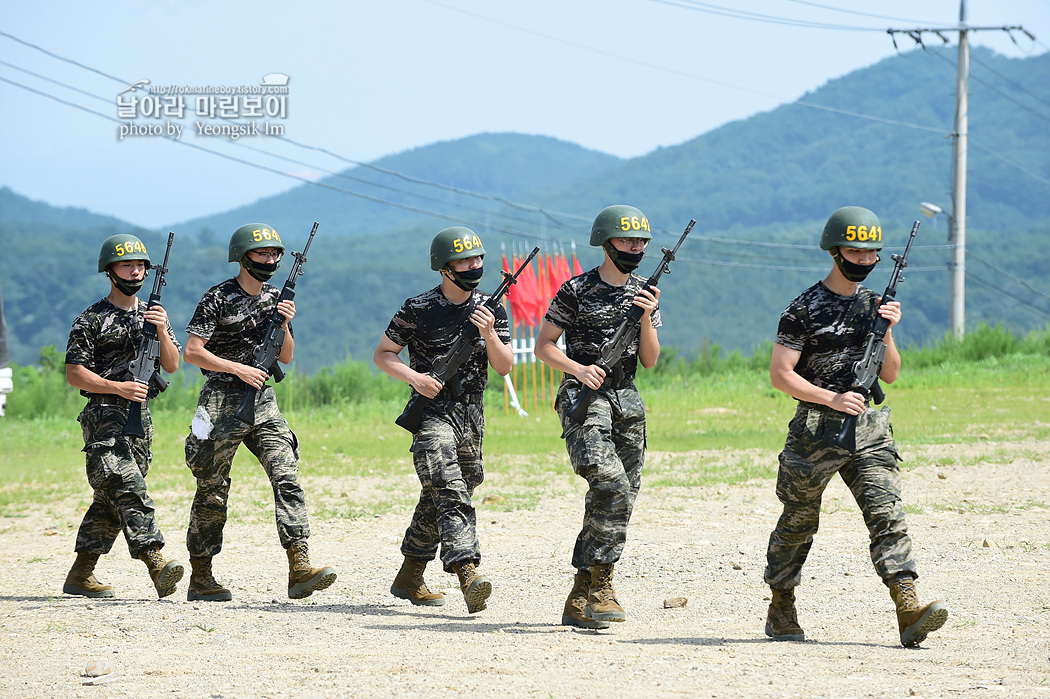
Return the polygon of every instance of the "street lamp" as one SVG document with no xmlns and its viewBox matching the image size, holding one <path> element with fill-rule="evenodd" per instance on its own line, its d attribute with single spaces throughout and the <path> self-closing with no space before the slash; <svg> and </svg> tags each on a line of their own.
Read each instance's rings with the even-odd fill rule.
<svg viewBox="0 0 1050 699">
<path fill-rule="evenodd" d="M 956 228 L 953 216 L 934 203 L 921 202 L 919 206 L 921 214 L 933 219 L 938 214 L 944 214 L 947 220 L 948 228 L 948 240 L 951 251 L 952 260 L 949 266 L 950 272 L 950 292 L 949 323 L 950 329 L 954 336 L 961 338 L 964 332 L 965 323 L 964 318 L 965 282 L 965 248 L 962 233 Z"/>
</svg>

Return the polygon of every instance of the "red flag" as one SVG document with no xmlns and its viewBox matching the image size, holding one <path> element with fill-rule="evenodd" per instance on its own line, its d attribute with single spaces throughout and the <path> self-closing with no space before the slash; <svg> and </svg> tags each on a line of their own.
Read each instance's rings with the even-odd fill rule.
<svg viewBox="0 0 1050 699">
<path fill-rule="evenodd" d="M 530 327 L 535 326 L 542 318 L 543 309 L 539 283 L 531 262 L 530 262 L 519 277 L 519 282 L 522 287 L 523 315 L 523 322 Z"/>
<path fill-rule="evenodd" d="M 576 256 L 575 251 L 573 251 L 572 256 L 572 264 L 573 276 L 578 276 L 582 274 L 582 270 Z"/>
<path fill-rule="evenodd" d="M 524 322 L 526 313 L 522 296 L 522 291 L 520 283 L 509 286 L 506 297 L 510 306 L 513 323 L 515 329 L 520 323 Z M 509 273 L 512 272 L 505 254 L 503 256 L 503 270 Z M 513 255 L 513 262 L 515 271 L 520 264 L 517 255 Z"/>
<path fill-rule="evenodd" d="M 549 306 L 549 302 L 559 290 L 561 283 L 557 268 L 556 256 L 548 255 L 547 260 L 547 267 L 548 289 L 547 302 L 544 306 Z"/>
<path fill-rule="evenodd" d="M 558 261 L 558 275 L 559 287 L 574 276 L 571 270 L 567 259 L 563 251 Z"/>
</svg>

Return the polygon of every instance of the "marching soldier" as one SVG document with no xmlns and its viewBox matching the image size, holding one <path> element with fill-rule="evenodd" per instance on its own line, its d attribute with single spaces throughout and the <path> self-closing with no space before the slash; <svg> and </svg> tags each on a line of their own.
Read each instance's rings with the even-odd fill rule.
<svg viewBox="0 0 1050 699">
<path fill-rule="evenodd" d="M 414 393 L 429 399 L 412 442 L 413 463 L 422 486 L 419 499 L 400 548 L 405 560 L 391 587 L 391 593 L 416 605 L 441 606 L 445 596 L 426 587 L 423 576 L 427 563 L 436 557 L 440 545 L 443 570 L 457 574 L 469 614 L 485 610 L 492 588 L 490 580 L 476 570 L 482 558 L 476 532 L 476 513 L 471 501 L 475 488 L 483 482 L 482 444 L 484 433 L 483 397 L 489 364 L 501 375 L 509 373 L 513 359 L 506 311 L 499 306 L 494 313 L 482 305 L 488 296 L 475 289 L 482 279 L 485 250 L 478 235 L 466 227 L 450 227 L 439 232 L 431 244 L 431 268 L 441 274 L 441 285 L 405 301 L 388 326 L 372 357 L 380 369 L 411 386 Z M 454 385 L 442 385 L 430 372 L 435 360 L 447 353 L 468 322 L 479 329 L 473 352 L 457 374 Z M 407 346 L 411 363 L 407 366 L 398 355 Z"/>
<path fill-rule="evenodd" d="M 652 236 L 648 219 L 635 206 L 615 205 L 601 210 L 593 224 L 589 244 L 604 248 L 603 264 L 564 283 L 551 303 L 536 341 L 535 356 L 564 374 L 556 400 L 567 450 L 574 472 L 588 482 L 583 525 L 573 550 L 574 583 L 563 610 L 562 624 L 590 628 L 607 628 L 610 622 L 622 622 L 627 618 L 612 584 L 614 564 L 621 558 L 626 532 L 640 486 L 645 456 L 646 410 L 634 382 L 638 362 L 648 369 L 656 364 L 660 351 L 657 329 L 661 324 L 658 288 L 642 290 L 646 280 L 634 273 Z M 638 336 L 609 374 L 596 364 L 602 345 L 609 340 L 634 304 L 644 309 Z M 595 392 L 584 422 L 580 425 L 567 413 L 584 386 Z M 555 344 L 564 332 L 566 351 Z"/>
<path fill-rule="evenodd" d="M 290 323 L 296 312 L 293 300 L 278 301 L 280 290 L 267 283 L 278 267 L 285 248 L 276 230 L 264 223 L 242 225 L 231 236 L 227 261 L 239 263 L 238 274 L 206 291 L 189 324 L 185 360 L 201 368 L 206 379 L 185 446 L 187 465 L 198 481 L 190 513 L 187 542 L 192 569 L 187 600 L 230 601 L 233 594 L 213 578 L 212 560 L 221 550 L 234 455 L 242 442 L 259 459 L 273 487 L 278 536 L 289 560 L 288 597 L 302 599 L 333 584 L 338 574 L 332 567 L 312 568 L 308 556 L 309 525 L 304 493 L 298 481 L 299 442 L 278 409 L 273 387 L 266 383 L 268 372 L 253 366 L 253 350 L 261 342 L 274 308 L 284 317 L 285 338 L 278 360 L 287 365 L 293 358 L 294 340 Z M 258 390 L 253 424 L 247 425 L 234 417 L 249 386 Z"/>
<path fill-rule="evenodd" d="M 144 322 L 156 325 L 160 348 L 161 369 L 171 374 L 178 369 L 180 348 L 164 310 L 159 304 L 146 310 L 147 303 L 137 297 L 150 267 L 150 258 L 141 240 L 131 234 L 113 235 L 102 244 L 98 260 L 98 272 L 107 274 L 111 287 L 109 294 L 82 312 L 73 323 L 66 350 L 66 374 L 68 382 L 89 400 L 78 418 L 83 431 L 87 478 L 95 494 L 79 529 L 75 545 L 76 559 L 63 585 L 63 593 L 91 597 L 115 597 L 113 587 L 99 582 L 93 572 L 100 555 L 109 552 L 118 534 L 123 531 L 132 557 L 144 561 L 160 599 L 173 593 L 184 572 L 183 565 L 160 554 L 165 542 L 156 524 L 154 500 L 147 494 L 145 478 L 152 462 L 151 446 L 153 431 L 147 400 L 160 392 L 156 384 L 145 385 L 134 380 L 129 367 L 138 355 Z M 145 435 L 141 438 L 122 434 L 132 402 L 143 403 L 141 414 Z"/>
<path fill-rule="evenodd" d="M 834 258 L 830 273 L 791 302 L 780 319 L 770 367 L 771 385 L 799 401 L 781 456 L 776 491 L 784 510 L 769 539 L 764 579 L 773 591 L 764 633 L 776 641 L 804 641 L 806 636 L 797 619 L 794 591 L 817 530 L 822 493 L 837 472 L 855 497 L 869 531 L 871 559 L 878 575 L 888 587 L 896 607 L 901 644 L 915 646 L 944 624 L 949 612 L 940 601 L 920 606 L 915 587 L 916 569 L 906 525 L 901 494 L 902 485 L 888 407 L 872 410 L 865 396 L 853 390 L 853 364 L 862 358 L 876 308 L 892 329 L 901 319 L 901 306 L 896 300 L 883 304 L 877 294 L 859 284 L 876 266 L 883 243 L 881 224 L 873 211 L 852 205 L 835 210 L 824 227 L 819 246 Z M 896 380 L 902 363 L 890 330 L 885 334 L 886 354 L 879 378 L 888 384 Z M 847 414 L 857 416 L 855 454 L 833 444 Z"/>
</svg>

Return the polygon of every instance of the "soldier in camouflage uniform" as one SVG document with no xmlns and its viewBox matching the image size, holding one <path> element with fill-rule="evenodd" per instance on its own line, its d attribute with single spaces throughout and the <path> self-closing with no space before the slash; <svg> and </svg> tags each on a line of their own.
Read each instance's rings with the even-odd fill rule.
<svg viewBox="0 0 1050 699">
<path fill-rule="evenodd" d="M 646 280 L 634 273 L 652 236 L 648 219 L 635 207 L 618 205 L 602 210 L 593 223 L 589 244 L 602 247 L 605 253 L 602 265 L 564 283 L 551 303 L 536 342 L 535 356 L 564 374 L 555 405 L 560 417 L 567 450 L 574 472 L 588 482 L 583 525 L 573 550 L 574 583 L 563 609 L 562 624 L 590 628 L 607 628 L 610 623 L 627 619 L 612 584 L 614 565 L 622 554 L 627 528 L 640 486 L 646 446 L 646 409 L 633 382 L 639 360 L 646 369 L 656 364 L 660 350 L 657 328 L 661 325 L 658 288 L 642 290 Z M 644 309 L 639 333 L 616 366 L 608 373 L 596 364 L 602 345 L 611 338 L 634 304 Z M 583 424 L 579 424 L 567 413 L 584 386 L 595 391 Z M 564 353 L 555 343 L 564 332 L 566 349 Z"/>
<path fill-rule="evenodd" d="M 296 312 L 293 300 L 278 301 L 280 290 L 267 283 L 278 267 L 285 247 L 276 231 L 266 224 L 254 223 L 239 227 L 231 237 L 228 260 L 239 264 L 238 275 L 206 291 L 189 324 L 185 360 L 201 368 L 206 379 L 185 447 L 187 465 L 198 481 L 190 513 L 187 541 L 192 570 L 187 597 L 189 601 L 231 601 L 232 593 L 214 579 L 211 559 L 221 551 L 234 455 L 242 441 L 262 465 L 273 487 L 277 532 L 289 560 L 288 596 L 296 600 L 331 586 L 337 575 L 332 567 L 313 568 L 309 562 L 307 541 L 310 533 L 304 493 L 298 482 L 299 442 L 278 409 L 273 387 L 266 383 L 268 372 L 253 365 L 253 350 L 261 343 L 274 307 L 283 316 L 286 335 L 277 361 L 287 365 L 293 358 L 294 340 L 290 323 Z M 234 417 L 248 386 L 258 389 L 253 425 L 245 424 Z"/>
<path fill-rule="evenodd" d="M 494 312 L 482 305 L 488 296 L 476 289 L 482 277 L 485 251 L 479 237 L 467 227 L 453 227 L 440 231 L 431 244 L 431 268 L 441 274 L 441 285 L 407 300 L 394 316 L 373 355 L 377 367 L 412 387 L 412 394 L 429 398 L 411 447 L 415 469 L 422 485 L 418 502 L 400 548 L 405 559 L 391 586 L 391 593 L 416 605 L 443 606 L 444 596 L 428 589 L 422 576 L 427 563 L 436 557 L 440 545 L 444 571 L 457 573 L 469 614 L 484 610 L 492 590 L 491 581 L 477 570 L 481 557 L 471 496 L 484 479 L 482 442 L 484 433 L 483 394 L 487 381 L 489 363 L 501 376 L 509 373 L 513 360 L 507 314 L 501 306 Z M 452 383 L 443 386 L 430 372 L 436 359 L 446 354 L 469 322 L 479 330 L 472 353 Z M 410 362 L 407 366 L 398 355 L 408 346 Z"/>
<path fill-rule="evenodd" d="M 181 563 L 163 558 L 164 539 L 156 524 L 154 503 L 146 491 L 145 477 L 152 462 L 151 446 L 153 431 L 147 401 L 160 391 L 155 383 L 141 384 L 132 378 L 130 367 L 138 352 L 144 323 L 155 324 L 159 340 L 161 368 L 171 374 L 178 368 L 180 350 L 164 309 L 159 305 L 150 307 L 136 295 L 142 286 L 151 263 L 145 247 L 137 237 L 125 234 L 109 237 L 101 246 L 97 270 L 108 275 L 111 293 L 82 312 L 73 323 L 66 350 L 66 374 L 68 382 L 89 400 L 79 417 L 85 444 L 87 479 L 95 494 L 83 520 L 75 543 L 76 559 L 63 585 L 63 593 L 93 597 L 115 597 L 113 588 L 98 581 L 92 573 L 100 555 L 109 552 L 118 534 L 123 531 L 132 557 L 145 561 L 159 598 L 172 594 L 184 571 Z M 145 434 L 143 438 L 122 435 L 132 401 L 143 404 L 141 414 Z"/>
<path fill-rule="evenodd" d="M 837 472 L 855 497 L 869 531 L 871 558 L 877 573 L 888 587 L 896 606 L 902 645 L 916 645 L 945 623 L 948 612 L 939 601 L 921 607 L 915 591 L 916 570 L 902 504 L 899 457 L 892 434 L 889 408 L 871 409 L 865 396 L 853 390 L 853 364 L 862 358 L 872 326 L 875 308 L 892 329 L 902 317 L 899 301 L 881 304 L 877 294 L 859 284 L 875 266 L 883 243 L 880 221 L 869 209 L 851 206 L 834 211 L 824 229 L 820 245 L 835 260 L 828 276 L 799 295 L 782 314 L 772 355 L 770 371 L 772 385 L 800 401 L 781 454 L 776 493 L 785 508 L 768 542 L 765 581 L 773 590 L 764 632 L 774 640 L 803 641 L 806 636 L 797 619 L 794 592 L 817 529 L 822 493 Z M 880 377 L 886 384 L 895 381 L 902 362 L 889 330 L 883 339 L 887 347 Z M 857 416 L 855 453 L 833 444 L 847 414 Z"/>
</svg>

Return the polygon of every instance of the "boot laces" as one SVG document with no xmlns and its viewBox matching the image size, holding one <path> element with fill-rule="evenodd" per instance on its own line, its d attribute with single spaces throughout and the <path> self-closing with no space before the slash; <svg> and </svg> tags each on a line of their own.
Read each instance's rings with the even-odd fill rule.
<svg viewBox="0 0 1050 699">
<path fill-rule="evenodd" d="M 142 552 L 141 556 L 143 559 L 151 569 L 159 569 L 164 567 L 165 561 L 159 550 L 155 548 Z"/>
<path fill-rule="evenodd" d="M 911 609 L 919 607 L 919 603 L 913 579 L 909 578 L 904 578 L 897 581 L 899 607 L 900 606 L 905 609 Z"/>
<path fill-rule="evenodd" d="M 310 568 L 310 563 L 308 553 L 308 547 L 305 541 L 300 541 L 293 544 L 289 547 L 300 567 L 306 569 Z"/>
<path fill-rule="evenodd" d="M 193 576 L 195 583 L 206 589 L 212 589 L 220 586 L 213 576 L 212 563 L 210 559 L 198 564 Z"/>
</svg>

